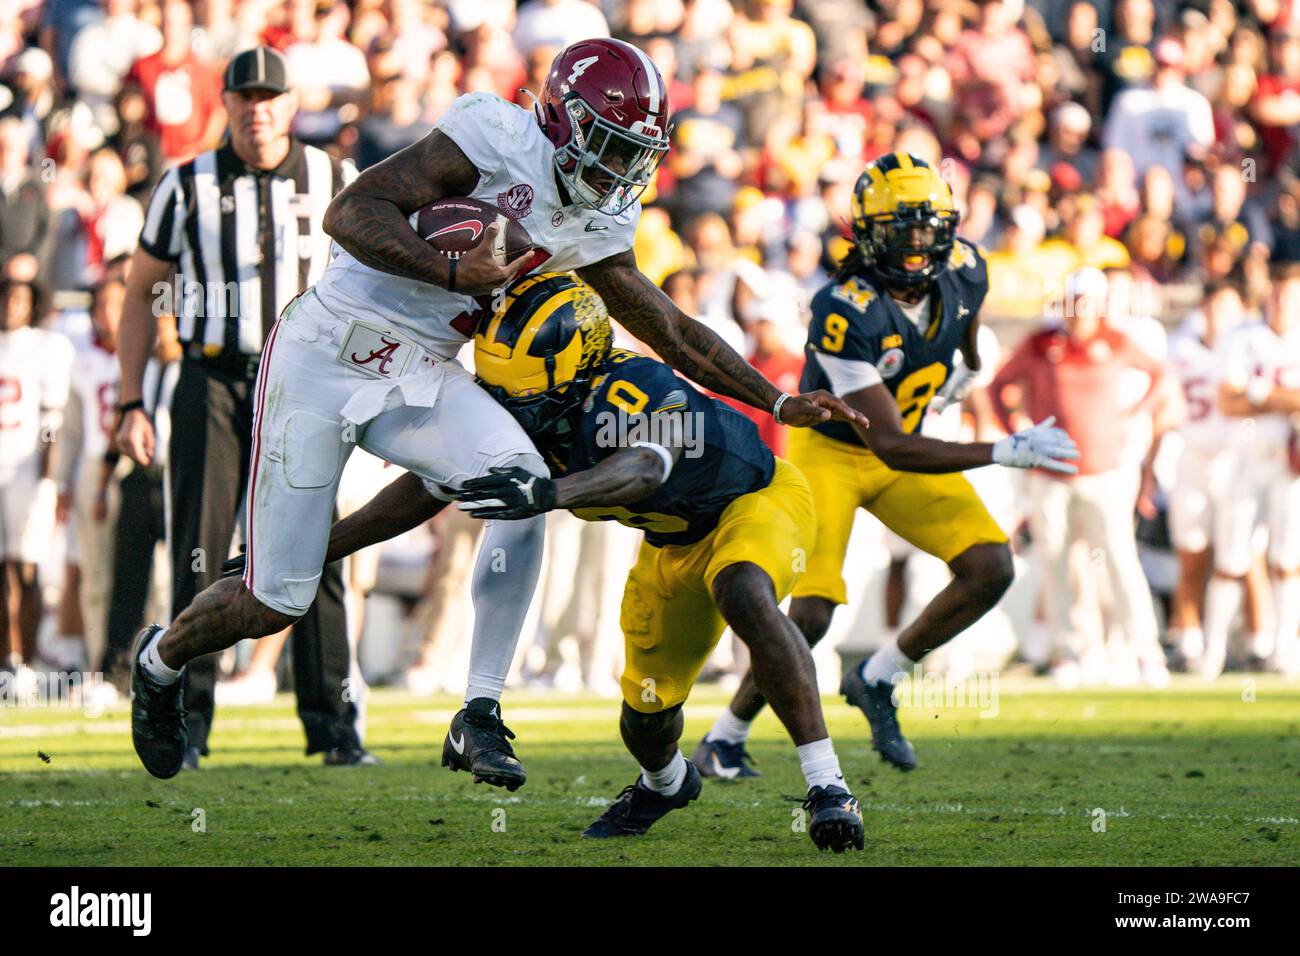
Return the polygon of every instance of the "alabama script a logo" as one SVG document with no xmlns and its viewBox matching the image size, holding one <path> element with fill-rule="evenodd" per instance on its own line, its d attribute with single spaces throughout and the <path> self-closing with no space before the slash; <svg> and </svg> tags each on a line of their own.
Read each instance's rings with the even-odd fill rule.
<svg viewBox="0 0 1300 956">
<path fill-rule="evenodd" d="M 350 359 L 355 364 L 364 366 L 369 364 L 373 361 L 378 361 L 377 372 L 382 375 L 387 375 L 389 366 L 393 360 L 396 352 L 401 343 L 380 336 L 380 340 L 383 344 L 382 348 L 374 349 L 364 358 L 360 358 L 355 352 L 351 354 Z"/>
</svg>

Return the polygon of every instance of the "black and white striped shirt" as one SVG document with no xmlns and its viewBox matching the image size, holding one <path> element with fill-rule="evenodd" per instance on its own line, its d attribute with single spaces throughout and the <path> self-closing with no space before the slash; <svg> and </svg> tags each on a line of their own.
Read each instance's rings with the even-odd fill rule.
<svg viewBox="0 0 1300 956">
<path fill-rule="evenodd" d="M 182 343 L 199 343 L 206 355 L 259 355 L 267 332 L 287 302 L 317 281 L 331 258 L 331 241 L 320 225 L 330 200 L 357 175 L 351 161 L 337 161 L 323 151 L 294 140 L 287 158 L 274 170 L 260 171 L 246 165 L 226 143 L 168 171 L 156 186 L 147 211 L 139 245 L 152 256 L 176 263 L 176 275 L 169 290 Z"/>
</svg>

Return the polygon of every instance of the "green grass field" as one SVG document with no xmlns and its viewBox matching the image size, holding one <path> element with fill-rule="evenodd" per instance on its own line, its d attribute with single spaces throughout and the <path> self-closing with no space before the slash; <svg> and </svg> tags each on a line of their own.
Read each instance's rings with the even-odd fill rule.
<svg viewBox="0 0 1300 956">
<path fill-rule="evenodd" d="M 824 701 L 841 760 L 867 820 L 867 852 L 839 857 L 816 852 L 805 834 L 794 829 L 804 788 L 793 749 L 770 713 L 759 720 L 752 748 L 765 777 L 745 783 L 707 781 L 700 801 L 667 817 L 645 838 L 603 842 L 584 840 L 578 834 L 637 772 L 617 738 L 615 701 L 553 694 L 509 693 L 504 711 L 530 775 L 528 784 L 512 796 L 439 768 L 434 755 L 457 702 L 379 690 L 370 697 L 368 741 L 383 767 L 328 769 L 301 755 L 301 732 L 286 694 L 268 708 L 228 709 L 218 716 L 211 757 L 200 772 L 161 782 L 146 776 L 132 752 L 125 706 L 92 719 L 73 709 L 0 707 L 0 860 L 12 865 L 453 865 L 457 864 L 572 865 L 965 865 L 1295 865 L 1300 856 L 1300 688 L 1259 677 L 1250 702 L 1239 677 L 1209 688 L 1180 683 L 1165 691 L 1058 691 L 1039 681 L 1002 681 L 998 716 L 984 719 L 973 709 L 904 709 L 904 726 L 917 746 L 921 767 L 906 776 L 880 763 L 870 748 L 861 716 L 834 697 Z M 687 705 L 687 754 L 723 706 L 724 696 L 705 690 Z"/>
</svg>

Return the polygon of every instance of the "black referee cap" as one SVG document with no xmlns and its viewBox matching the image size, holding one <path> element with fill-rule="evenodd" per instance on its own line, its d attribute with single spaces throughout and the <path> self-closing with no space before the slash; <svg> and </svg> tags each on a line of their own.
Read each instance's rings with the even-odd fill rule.
<svg viewBox="0 0 1300 956">
<path fill-rule="evenodd" d="M 258 89 L 265 90 L 280 94 L 288 91 L 286 62 L 279 52 L 269 46 L 259 46 L 238 53 L 230 61 L 225 73 L 224 84 L 225 90 L 235 92 Z"/>
</svg>

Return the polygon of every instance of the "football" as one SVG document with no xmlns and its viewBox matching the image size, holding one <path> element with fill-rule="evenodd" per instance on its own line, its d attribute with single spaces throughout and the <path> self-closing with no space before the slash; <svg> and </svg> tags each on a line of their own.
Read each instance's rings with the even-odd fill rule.
<svg viewBox="0 0 1300 956">
<path fill-rule="evenodd" d="M 508 217 L 497 207 L 477 199 L 457 197 L 438 200 L 418 210 L 414 218 L 416 228 L 421 236 L 442 254 L 452 258 L 457 258 L 477 246 L 494 222 L 500 227 L 496 237 L 494 251 L 499 261 L 509 263 L 534 250 L 535 246 L 530 236 L 519 222 Z"/>
</svg>

